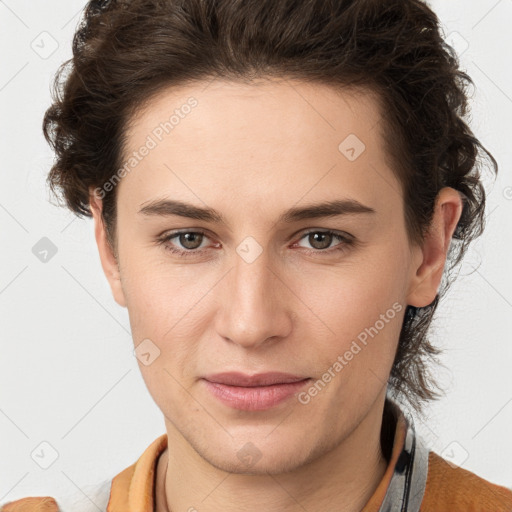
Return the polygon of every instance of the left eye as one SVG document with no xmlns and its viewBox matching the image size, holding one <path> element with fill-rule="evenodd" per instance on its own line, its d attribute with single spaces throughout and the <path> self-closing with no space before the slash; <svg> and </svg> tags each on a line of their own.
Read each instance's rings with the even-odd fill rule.
<svg viewBox="0 0 512 512">
<path fill-rule="evenodd" d="M 159 239 L 159 243 L 163 245 L 166 250 L 183 257 L 192 256 L 203 253 L 206 249 L 202 245 L 203 241 L 208 238 L 205 232 L 199 231 L 183 231 L 166 234 Z M 354 245 L 354 241 L 350 236 L 341 234 L 331 231 L 325 231 L 315 230 L 304 233 L 300 239 L 301 241 L 307 237 L 309 242 L 313 247 L 305 252 L 312 253 L 330 253 L 347 249 L 349 246 Z M 174 243 L 170 242 L 176 238 L 183 249 L 176 248 Z M 342 242 L 331 248 L 331 243 L 336 239 Z"/>
<path fill-rule="evenodd" d="M 340 246 L 349 245 L 353 242 L 348 236 L 344 236 L 331 231 L 311 231 L 304 234 L 301 238 L 301 240 L 307 237 L 308 243 L 312 244 L 314 249 L 318 252 L 324 251 L 328 249 L 334 239 L 341 241 Z M 335 246 L 337 250 L 339 246 Z M 316 248 L 314 244 L 317 244 Z"/>
</svg>

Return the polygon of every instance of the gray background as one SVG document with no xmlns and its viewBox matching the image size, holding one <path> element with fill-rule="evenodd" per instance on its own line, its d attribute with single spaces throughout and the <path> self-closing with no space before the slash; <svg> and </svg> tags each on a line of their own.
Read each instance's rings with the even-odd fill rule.
<svg viewBox="0 0 512 512">
<path fill-rule="evenodd" d="M 127 312 L 113 301 L 99 262 L 91 220 L 80 220 L 51 204 L 44 180 L 54 158 L 43 138 L 41 128 L 43 114 L 50 102 L 49 85 L 59 64 L 71 56 L 71 41 L 84 1 L 46 1 L 0 0 L 0 101 L 1 109 L 0 238 L 0 337 L 0 503 L 31 495 L 60 495 L 80 492 L 85 486 L 111 477 L 135 462 L 147 445 L 165 431 L 163 418 L 146 389 L 133 354 Z M 511 156 L 512 72 L 510 68 L 512 0 L 437 0 L 430 3 L 441 18 L 447 36 L 461 55 L 462 65 L 476 82 L 471 127 L 497 159 L 501 169 L 496 183 L 487 179 L 488 203 L 487 230 L 470 251 L 445 302 L 439 308 L 434 332 L 437 343 L 446 349 L 442 360 L 446 368 L 436 373 L 446 388 L 446 396 L 431 406 L 429 424 L 419 423 L 419 430 L 430 446 L 444 457 L 496 483 L 512 487 L 512 342 L 512 272 L 510 263 L 512 223 L 512 189 Z M 49 252 L 44 263 L 32 251 L 44 236 L 51 240 L 58 252 Z"/>
</svg>

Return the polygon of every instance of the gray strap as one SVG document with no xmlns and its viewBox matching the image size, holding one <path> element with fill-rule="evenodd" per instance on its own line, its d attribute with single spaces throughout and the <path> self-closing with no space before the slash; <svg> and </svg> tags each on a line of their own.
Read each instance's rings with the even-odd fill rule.
<svg viewBox="0 0 512 512">
<path fill-rule="evenodd" d="M 420 437 L 416 435 L 413 420 L 411 416 L 404 414 L 407 424 L 407 431 L 403 449 L 396 463 L 394 472 L 379 512 L 419 512 L 425 491 L 428 469 L 428 458 L 429 450 Z"/>
</svg>

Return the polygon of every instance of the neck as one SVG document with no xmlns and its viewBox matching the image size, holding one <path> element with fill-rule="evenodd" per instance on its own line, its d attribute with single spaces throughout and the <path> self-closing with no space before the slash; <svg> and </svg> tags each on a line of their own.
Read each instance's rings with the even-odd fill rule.
<svg viewBox="0 0 512 512">
<path fill-rule="evenodd" d="M 172 447 L 171 453 L 167 448 L 160 457 L 157 466 L 155 491 L 156 501 L 155 512 L 172 512 L 182 510 L 207 510 L 211 512 L 233 512 L 242 509 L 249 511 L 288 512 L 318 512 L 332 509 L 335 502 L 337 511 L 348 512 L 361 511 L 372 495 L 382 479 L 387 467 L 387 461 L 381 448 L 381 432 L 384 398 L 382 396 L 354 430 L 336 446 L 314 460 L 290 472 L 276 474 L 256 475 L 229 473 L 214 467 L 201 457 L 171 425 L 167 425 L 168 445 Z"/>
</svg>

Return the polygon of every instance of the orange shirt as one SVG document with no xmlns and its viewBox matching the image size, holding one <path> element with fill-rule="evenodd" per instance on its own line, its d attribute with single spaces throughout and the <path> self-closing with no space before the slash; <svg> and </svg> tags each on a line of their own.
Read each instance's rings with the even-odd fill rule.
<svg viewBox="0 0 512 512">
<path fill-rule="evenodd" d="M 415 433 L 413 421 L 393 402 L 387 399 L 386 406 L 394 421 L 393 441 L 386 471 L 374 493 L 361 512 L 512 512 L 512 490 L 489 482 L 462 468 L 454 466 L 434 452 L 427 449 L 419 436 Z M 98 512 L 97 504 L 107 512 L 154 512 L 154 493 L 157 461 L 167 446 L 167 433 L 152 442 L 136 462 L 115 476 L 104 491 L 103 503 L 96 502 L 84 512 Z M 20 499 L 2 506 L 0 512 L 63 512 L 52 497 L 34 497 Z M 73 508 L 70 512 L 83 512 Z"/>
</svg>

